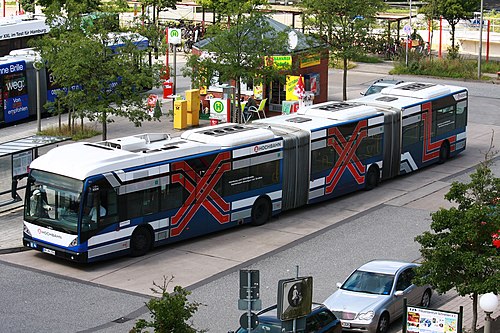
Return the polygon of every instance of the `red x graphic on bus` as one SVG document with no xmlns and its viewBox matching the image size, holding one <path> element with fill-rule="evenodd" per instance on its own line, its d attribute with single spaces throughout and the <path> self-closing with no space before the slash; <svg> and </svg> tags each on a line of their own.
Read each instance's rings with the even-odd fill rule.
<svg viewBox="0 0 500 333">
<path fill-rule="evenodd" d="M 197 174 L 186 162 L 181 162 L 173 163 L 172 168 L 173 171 L 181 170 L 185 172 L 185 181 L 182 183 L 182 176 L 178 173 L 172 176 L 172 181 L 181 183 L 190 194 L 184 204 L 172 218 L 172 225 L 177 225 L 171 231 L 171 236 L 177 236 L 183 231 L 196 212 L 203 206 L 220 224 L 230 222 L 230 217 L 229 213 L 223 214 L 206 198 L 211 198 L 223 211 L 228 212 L 231 206 L 214 190 L 214 187 L 226 171 L 230 170 L 230 162 L 226 161 L 230 158 L 230 152 L 225 152 L 218 155 L 207 170 L 202 176 Z M 193 179 L 191 175 L 199 176 L 199 179 Z"/>
<path fill-rule="evenodd" d="M 359 185 L 364 182 L 365 166 L 361 163 L 355 153 L 360 143 L 367 135 L 366 129 L 367 121 L 363 120 L 358 123 L 348 142 L 337 127 L 329 129 L 329 134 L 337 137 L 339 144 L 335 146 L 333 137 L 328 140 L 328 144 L 334 148 L 339 156 L 337 161 L 329 174 L 326 178 L 327 185 L 326 189 L 326 193 L 329 194 L 334 190 L 346 168 L 347 167 Z M 361 131 L 364 126 L 366 128 Z M 345 145 L 341 144 L 345 141 Z"/>
</svg>

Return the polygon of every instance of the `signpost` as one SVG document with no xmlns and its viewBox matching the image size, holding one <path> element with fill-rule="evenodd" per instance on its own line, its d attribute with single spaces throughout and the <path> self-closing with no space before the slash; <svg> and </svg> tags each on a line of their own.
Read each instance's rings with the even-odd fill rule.
<svg viewBox="0 0 500 333">
<path fill-rule="evenodd" d="M 406 44 L 405 51 L 406 49 L 406 54 L 405 63 L 407 67 L 408 65 L 408 52 L 411 33 L 411 26 L 409 25 L 405 25 L 403 29 L 403 31 L 407 36 L 406 40 Z M 410 21 L 411 19 L 411 13 L 410 15 Z"/>
<path fill-rule="evenodd" d="M 251 330 L 256 328 L 259 322 L 256 314 L 251 311 L 254 310 L 256 311 L 261 309 L 261 301 L 259 298 L 260 287 L 259 286 L 260 283 L 259 270 L 240 270 L 240 298 L 238 302 L 238 310 L 247 310 L 247 312 L 242 314 L 240 318 L 240 323 L 241 327 L 247 329 L 249 333 Z"/>
<path fill-rule="evenodd" d="M 174 57 L 173 64 L 173 93 L 175 96 L 176 92 L 176 51 L 177 47 L 176 46 L 181 43 L 182 39 L 181 38 L 182 34 L 181 33 L 181 29 L 175 28 L 167 28 L 167 38 L 169 43 L 174 45 L 173 50 L 174 50 L 173 59 Z"/>
</svg>

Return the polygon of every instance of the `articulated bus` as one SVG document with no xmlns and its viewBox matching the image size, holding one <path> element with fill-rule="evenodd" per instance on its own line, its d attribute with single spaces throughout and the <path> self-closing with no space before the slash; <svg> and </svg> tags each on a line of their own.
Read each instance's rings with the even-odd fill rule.
<svg viewBox="0 0 500 333">
<path fill-rule="evenodd" d="M 467 89 L 456 86 L 411 83 L 397 86 L 401 91 L 393 90 L 376 94 L 373 100 L 360 100 L 344 102 L 328 102 L 301 109 L 298 113 L 267 118 L 245 125 L 229 123 L 189 130 L 174 139 L 167 134 L 143 134 L 93 143 L 76 143 L 55 148 L 31 163 L 25 198 L 23 242 L 26 247 L 77 262 L 91 262 L 125 254 L 140 256 L 159 245 L 174 242 L 244 224 L 261 225 L 283 211 L 333 198 L 357 190 L 374 188 L 381 181 L 452 157 L 465 149 L 467 110 Z"/>
</svg>

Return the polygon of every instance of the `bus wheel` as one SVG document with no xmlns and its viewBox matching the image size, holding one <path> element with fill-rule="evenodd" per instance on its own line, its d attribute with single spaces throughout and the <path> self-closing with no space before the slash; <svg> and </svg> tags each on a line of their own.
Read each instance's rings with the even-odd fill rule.
<svg viewBox="0 0 500 333">
<path fill-rule="evenodd" d="M 441 146 L 440 149 L 439 154 L 439 158 L 438 163 L 441 164 L 445 162 L 449 157 L 450 151 L 450 149 L 448 141 L 444 141 Z"/>
<path fill-rule="evenodd" d="M 130 246 L 131 250 L 131 255 L 135 257 L 144 255 L 151 249 L 152 239 L 151 233 L 144 227 L 137 227 L 133 233 L 131 238 L 131 242 Z"/>
<path fill-rule="evenodd" d="M 250 224 L 254 226 L 259 226 L 265 224 L 269 219 L 271 215 L 271 203 L 268 198 L 260 197 L 255 202 L 252 208 L 251 219 L 251 220 Z"/>
<path fill-rule="evenodd" d="M 377 167 L 370 167 L 365 177 L 365 190 L 369 191 L 370 190 L 374 189 L 378 185 L 379 181 L 379 171 Z"/>
</svg>

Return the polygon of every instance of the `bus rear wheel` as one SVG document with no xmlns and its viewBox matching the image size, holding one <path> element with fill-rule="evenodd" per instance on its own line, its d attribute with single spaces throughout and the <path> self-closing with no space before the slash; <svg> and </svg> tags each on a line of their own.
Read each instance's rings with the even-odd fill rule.
<svg viewBox="0 0 500 333">
<path fill-rule="evenodd" d="M 254 226 L 259 226 L 264 224 L 270 219 L 271 213 L 271 204 L 268 198 L 260 197 L 255 202 L 252 208 L 251 219 L 251 220 L 250 224 Z"/>
<path fill-rule="evenodd" d="M 151 249 L 152 239 L 151 233 L 146 228 L 142 227 L 137 227 L 133 233 L 131 238 L 131 242 L 130 246 L 131 250 L 131 256 L 135 257 L 144 255 Z"/>
<path fill-rule="evenodd" d="M 439 158 L 438 162 L 439 164 L 443 164 L 449 157 L 450 151 L 450 147 L 448 141 L 444 141 L 446 142 L 443 142 L 440 148 L 439 154 Z"/>
</svg>

